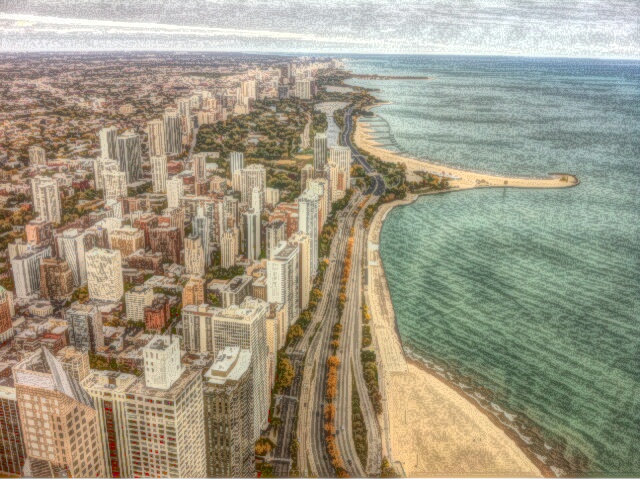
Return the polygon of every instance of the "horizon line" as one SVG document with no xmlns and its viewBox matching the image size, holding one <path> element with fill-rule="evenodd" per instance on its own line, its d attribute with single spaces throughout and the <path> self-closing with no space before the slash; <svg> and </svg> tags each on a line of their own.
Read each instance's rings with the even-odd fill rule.
<svg viewBox="0 0 640 479">
<path fill-rule="evenodd" d="M 52 50 L 6 50 L 0 52 L 0 56 L 8 54 L 80 54 L 103 53 L 164 53 L 171 54 L 206 53 L 260 55 L 293 56 L 340 56 L 344 57 L 355 56 L 445 56 L 470 57 L 489 57 L 545 59 L 586 60 L 609 60 L 640 61 L 640 57 L 614 56 L 581 56 L 559 55 L 545 55 L 506 53 L 453 53 L 443 52 L 421 53 L 381 53 L 359 52 L 316 52 L 312 51 L 304 52 L 263 51 L 243 50 L 200 50 L 168 49 L 164 50 L 148 49 L 116 49 L 96 49 L 76 50 L 72 49 Z"/>
</svg>

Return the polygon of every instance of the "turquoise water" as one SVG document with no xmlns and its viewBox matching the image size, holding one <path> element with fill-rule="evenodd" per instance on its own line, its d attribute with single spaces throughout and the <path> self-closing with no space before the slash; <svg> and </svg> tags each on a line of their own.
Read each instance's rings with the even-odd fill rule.
<svg viewBox="0 0 640 479">
<path fill-rule="evenodd" d="M 483 391 L 484 396 L 516 417 L 514 422 L 527 437 L 534 423 L 542 429 L 546 445 L 560 451 L 571 464 L 552 459 L 537 447 L 536 452 L 566 472 L 600 475 L 640 475 L 640 62 L 429 57 L 360 57 L 349 60 L 349 67 L 358 73 L 429 75 L 435 79 L 427 82 L 385 81 L 351 81 L 356 85 L 380 89 L 375 96 L 394 103 L 375 110 L 388 124 L 399 148 L 408 154 L 474 170 L 535 176 L 553 171 L 577 174 L 581 185 L 565 190 L 478 190 L 423 197 L 413 204 L 392 210 L 382 230 L 381 250 L 404 347 L 428 363 L 451 371 L 457 381 Z"/>
</svg>

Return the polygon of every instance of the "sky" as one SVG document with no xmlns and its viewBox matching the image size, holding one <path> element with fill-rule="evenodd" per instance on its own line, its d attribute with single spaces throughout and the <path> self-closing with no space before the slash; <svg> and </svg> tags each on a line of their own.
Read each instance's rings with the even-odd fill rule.
<svg viewBox="0 0 640 479">
<path fill-rule="evenodd" d="M 0 51 L 178 50 L 317 53 L 510 55 L 640 59 L 640 0 L 310 0 L 0 0 Z"/>
</svg>

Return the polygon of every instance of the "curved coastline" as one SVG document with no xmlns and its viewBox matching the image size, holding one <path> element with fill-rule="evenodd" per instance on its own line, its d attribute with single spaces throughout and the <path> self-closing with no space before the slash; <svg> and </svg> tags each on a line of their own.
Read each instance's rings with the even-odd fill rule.
<svg viewBox="0 0 640 479">
<path fill-rule="evenodd" d="M 408 176 L 413 172 L 435 167 L 456 172 L 459 179 L 450 180 L 453 189 L 410 195 L 405 199 L 382 205 L 371 222 L 367 243 L 368 283 L 365 289 L 365 297 L 372 315 L 373 342 L 377 352 L 384 408 L 380 426 L 383 452 L 397 468 L 409 477 L 426 476 L 485 476 L 556 477 L 556 472 L 527 447 L 527 439 L 472 397 L 460 386 L 406 353 L 403 347 L 379 250 L 381 229 L 388 214 L 395 207 L 413 203 L 420 195 L 439 194 L 475 188 L 565 188 L 579 185 L 579 179 L 571 174 L 551 173 L 545 178 L 517 178 L 505 177 L 454 169 L 402 156 L 378 147 L 358 120 L 353 141 L 362 149 L 385 160 L 407 165 Z M 472 464 L 460 458 L 479 455 L 492 458 Z M 476 436 L 470 444 L 469 434 Z"/>
</svg>

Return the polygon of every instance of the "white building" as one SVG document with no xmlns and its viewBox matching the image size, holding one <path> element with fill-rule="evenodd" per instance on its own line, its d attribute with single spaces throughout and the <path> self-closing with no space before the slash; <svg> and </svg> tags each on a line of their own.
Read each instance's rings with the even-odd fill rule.
<svg viewBox="0 0 640 479">
<path fill-rule="evenodd" d="M 33 167 L 34 166 L 41 166 L 46 165 L 46 156 L 45 149 L 41 147 L 37 146 L 32 146 L 28 148 L 29 161 L 29 165 Z"/>
<path fill-rule="evenodd" d="M 166 150 L 166 145 L 164 125 L 163 121 L 159 119 L 148 121 L 147 126 L 147 131 L 149 146 L 149 156 L 152 158 L 165 156 Z"/>
<path fill-rule="evenodd" d="M 319 248 L 319 227 L 318 223 L 319 217 L 319 200 L 317 195 L 313 191 L 306 190 L 298 199 L 298 212 L 299 230 L 309 236 L 310 243 L 311 273 L 313 277 L 317 273 Z"/>
<path fill-rule="evenodd" d="M 327 154 L 328 142 L 327 138 L 326 133 L 317 133 L 314 138 L 314 161 L 313 166 L 315 171 L 322 170 L 326 164 L 327 158 Z"/>
<path fill-rule="evenodd" d="M 49 246 L 42 248 L 35 248 L 28 244 L 27 250 L 11 258 L 11 264 L 17 298 L 22 299 L 28 298 L 38 292 L 40 288 L 40 259 L 51 257 L 51 249 Z"/>
<path fill-rule="evenodd" d="M 266 189 L 266 196 L 265 203 L 270 206 L 273 207 L 277 206 L 277 205 L 280 201 L 280 190 L 276 188 L 272 188 L 268 187 Z"/>
<path fill-rule="evenodd" d="M 228 228 L 222 233 L 221 242 L 221 267 L 227 269 L 236 265 L 236 257 L 238 253 L 238 235 L 237 228 L 232 228 L 234 229 Z"/>
<path fill-rule="evenodd" d="M 286 240 L 286 223 L 281 220 L 276 220 L 269 223 L 266 228 L 266 253 L 267 259 L 272 259 L 281 242 Z"/>
<path fill-rule="evenodd" d="M 235 172 L 244 168 L 244 154 L 241 152 L 231 152 L 229 158 L 229 164 L 231 177 L 232 179 Z"/>
<path fill-rule="evenodd" d="M 313 98 L 313 88 L 311 80 L 296 80 L 295 85 L 295 96 L 301 99 L 305 100 L 309 100 Z"/>
<path fill-rule="evenodd" d="M 258 187 L 254 187 L 251 193 L 251 202 L 250 204 L 252 209 L 253 209 L 257 212 L 261 212 L 263 208 L 263 199 L 264 193 Z"/>
<path fill-rule="evenodd" d="M 309 304 L 310 294 L 312 287 L 312 270 L 310 249 L 311 245 L 309 236 L 301 232 L 293 234 L 289 239 L 289 243 L 297 245 L 299 254 L 298 262 L 299 268 L 298 280 L 299 284 L 299 292 L 300 310 L 303 310 L 307 308 Z"/>
<path fill-rule="evenodd" d="M 180 199 L 184 194 L 184 185 L 181 177 L 168 179 L 166 182 L 167 196 L 168 208 L 178 208 L 180 205 Z"/>
<path fill-rule="evenodd" d="M 114 250 L 95 248 L 85 254 L 87 271 L 89 298 L 97 300 L 119 302 L 124 293 L 121 260 L 121 254 L 119 250 Z"/>
<path fill-rule="evenodd" d="M 241 195 L 241 201 L 250 205 L 253 189 L 257 187 L 260 191 L 262 196 L 262 202 L 264 205 L 264 194 L 266 187 L 266 170 L 264 166 L 259 164 L 253 164 L 235 172 L 233 177 L 234 185 L 234 189 L 240 191 Z"/>
<path fill-rule="evenodd" d="M 153 190 L 154 193 L 166 193 L 166 185 L 168 176 L 167 161 L 167 156 L 151 156 L 150 159 L 152 180 Z"/>
<path fill-rule="evenodd" d="M 243 215 L 243 247 L 246 258 L 252 261 L 256 261 L 259 259 L 261 252 L 261 220 L 260 213 L 253 210 L 254 209 L 248 209 Z"/>
<path fill-rule="evenodd" d="M 179 377 L 181 376 L 185 369 L 181 362 L 180 345 L 180 338 L 167 335 L 157 335 L 143 348 L 144 370 L 145 385 L 149 388 L 168 390 Z"/>
<path fill-rule="evenodd" d="M 163 120 L 165 133 L 165 151 L 167 155 L 179 155 L 182 151 L 182 131 L 180 115 L 176 108 L 167 108 L 163 116 Z"/>
<path fill-rule="evenodd" d="M 299 298 L 300 288 L 299 283 L 300 279 L 299 274 L 299 251 L 297 245 L 290 244 L 284 241 L 278 245 L 273 257 L 267 261 L 267 299 L 269 303 L 278 303 L 287 305 L 288 317 L 288 328 L 298 319 L 300 302 Z"/>
<path fill-rule="evenodd" d="M 127 187 L 126 173 L 122 172 L 115 161 L 109 161 L 102 161 L 102 176 L 103 180 L 104 196 L 105 201 L 113 200 L 116 201 L 120 198 L 128 196 Z"/>
<path fill-rule="evenodd" d="M 154 297 L 154 292 L 152 286 L 140 285 L 133 288 L 129 291 L 125 293 L 125 300 L 127 320 L 133 322 L 144 322 L 144 309 L 152 305 Z"/>
<path fill-rule="evenodd" d="M 34 209 L 38 213 L 40 217 L 55 224 L 61 223 L 61 203 L 58 183 L 53 178 L 37 176 L 31 179 L 31 187 Z"/>
</svg>

